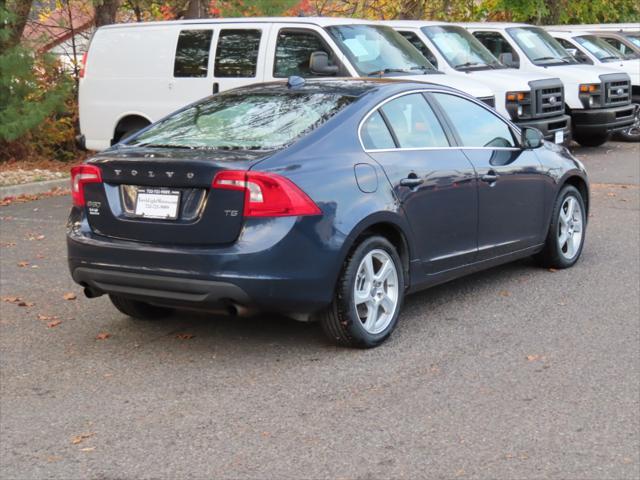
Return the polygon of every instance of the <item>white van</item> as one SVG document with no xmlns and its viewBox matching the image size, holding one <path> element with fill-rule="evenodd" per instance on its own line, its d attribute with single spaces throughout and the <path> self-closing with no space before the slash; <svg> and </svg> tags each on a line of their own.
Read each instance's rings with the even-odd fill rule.
<svg viewBox="0 0 640 480">
<path fill-rule="evenodd" d="M 633 124 L 635 107 L 631 103 L 631 82 L 629 76 L 625 73 L 599 66 L 579 64 L 565 49 L 542 28 L 525 24 L 488 22 L 459 24 L 467 29 L 504 63 L 523 71 L 544 73 L 559 77 L 564 85 L 566 110 L 572 120 L 573 138 L 581 144 L 587 146 L 597 146 L 605 143 L 611 132 L 624 130 Z"/>
<path fill-rule="evenodd" d="M 340 76 L 347 77 L 387 76 L 441 84 L 462 90 L 492 105 L 496 102 L 490 89 L 470 79 L 440 73 L 402 36 L 389 27 L 351 19 L 323 18 L 244 18 L 240 19 L 210 19 L 109 25 L 97 30 L 91 42 L 81 75 L 79 97 L 81 137 L 88 149 L 101 150 L 187 104 L 214 93 L 247 84 L 286 79 L 291 76 L 314 77 Z"/>
<path fill-rule="evenodd" d="M 561 144 L 570 137 L 571 130 L 570 117 L 564 113 L 564 89 L 561 80 L 540 72 L 526 72 L 505 66 L 473 36 L 462 27 L 442 22 L 395 20 L 378 22 L 392 27 L 408 40 L 439 70 L 448 75 L 463 77 L 477 81 L 491 89 L 496 99 L 495 107 L 498 112 L 518 125 L 534 127 L 540 130 L 547 139 Z"/>
<path fill-rule="evenodd" d="M 545 28 L 578 62 L 590 65 L 598 65 L 628 73 L 631 80 L 632 90 L 632 103 L 640 104 L 640 58 L 628 59 L 617 49 L 604 39 L 589 31 L 566 27 L 562 29 Z M 621 137 L 630 141 L 640 141 L 640 111 L 637 107 L 635 123 L 630 129 L 620 132 Z"/>
</svg>

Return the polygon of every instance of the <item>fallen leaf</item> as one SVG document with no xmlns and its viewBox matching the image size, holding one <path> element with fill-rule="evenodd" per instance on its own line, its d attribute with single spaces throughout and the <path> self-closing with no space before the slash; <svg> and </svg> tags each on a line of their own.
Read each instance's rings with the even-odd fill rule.
<svg viewBox="0 0 640 480">
<path fill-rule="evenodd" d="M 53 328 L 61 324 L 63 322 L 60 320 L 54 320 L 52 321 L 47 323 L 47 327 L 49 328 Z"/>
<path fill-rule="evenodd" d="M 616 194 L 613 192 L 609 192 L 608 191 L 607 196 L 612 197 L 616 197 Z"/>
<path fill-rule="evenodd" d="M 2 297 L 2 301 L 9 303 L 17 303 L 22 300 L 18 297 L 13 296 L 10 296 L 6 297 Z"/>
<path fill-rule="evenodd" d="M 82 450 L 80 451 L 87 452 L 94 451 L 95 449 L 95 447 L 86 447 L 79 450 Z"/>
<path fill-rule="evenodd" d="M 20 263 L 19 261 L 17 265 L 20 267 L 25 267 L 29 265 L 29 262 L 25 261 L 21 261 Z"/>
<path fill-rule="evenodd" d="M 500 295 L 504 297 L 507 297 L 511 295 L 511 293 L 509 291 L 503 290 L 499 292 L 499 296 Z"/>
<path fill-rule="evenodd" d="M 110 334 L 105 332 L 101 332 L 96 336 L 96 340 L 104 340 L 108 339 L 111 335 Z"/>
<path fill-rule="evenodd" d="M 46 238 L 45 235 L 39 235 L 34 238 L 39 241 L 44 239 Z"/>
<path fill-rule="evenodd" d="M 627 464 L 631 464 L 632 463 L 632 459 L 628 457 L 624 457 L 626 458 L 623 458 L 623 463 Z"/>
<path fill-rule="evenodd" d="M 527 355 L 526 359 L 531 362 L 532 361 L 536 361 L 540 359 L 541 357 L 541 356 L 537 354 L 532 354 L 534 355 Z"/>
<path fill-rule="evenodd" d="M 33 269 L 37 269 L 40 267 L 37 265 L 32 265 L 31 268 Z"/>
<path fill-rule="evenodd" d="M 31 307 L 35 305 L 35 303 L 26 301 L 21 301 L 16 304 L 20 307 Z"/>
<path fill-rule="evenodd" d="M 87 433 L 78 435 L 73 437 L 71 443 L 74 444 L 79 444 L 85 440 L 86 439 L 91 437 L 95 435 L 95 433 L 91 432 L 92 433 Z"/>
<path fill-rule="evenodd" d="M 553 268 L 549 268 L 548 271 L 552 273 L 558 272 L 557 271 L 557 269 Z"/>
<path fill-rule="evenodd" d="M 68 292 L 63 295 L 63 298 L 66 300 L 74 300 L 77 298 L 76 294 L 72 292 Z"/>
<path fill-rule="evenodd" d="M 176 338 L 183 340 L 188 340 L 193 338 L 195 336 L 192 334 L 180 334 L 176 335 Z"/>
</svg>

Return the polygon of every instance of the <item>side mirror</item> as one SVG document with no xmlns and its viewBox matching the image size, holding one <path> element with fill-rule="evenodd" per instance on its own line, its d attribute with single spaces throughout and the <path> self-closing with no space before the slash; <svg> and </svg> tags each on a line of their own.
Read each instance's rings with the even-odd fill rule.
<svg viewBox="0 0 640 480">
<path fill-rule="evenodd" d="M 317 51 L 310 54 L 309 66 L 310 70 L 313 74 L 320 75 L 335 75 L 339 70 L 338 66 L 333 65 L 329 65 L 329 57 L 327 53 L 322 51 Z"/>
<path fill-rule="evenodd" d="M 535 149 L 540 147 L 543 145 L 544 137 L 541 131 L 535 128 L 531 127 L 521 127 L 521 145 L 523 149 Z"/>
<path fill-rule="evenodd" d="M 505 65 L 509 67 L 514 68 L 518 66 L 518 64 L 514 61 L 513 54 L 511 53 L 501 53 L 499 56 L 499 61 Z"/>
</svg>

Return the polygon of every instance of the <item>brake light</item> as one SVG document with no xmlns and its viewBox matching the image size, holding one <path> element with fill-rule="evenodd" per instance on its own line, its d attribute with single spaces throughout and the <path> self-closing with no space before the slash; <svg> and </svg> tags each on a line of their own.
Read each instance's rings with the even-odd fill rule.
<svg viewBox="0 0 640 480">
<path fill-rule="evenodd" d="M 86 165 L 73 166 L 71 170 L 71 192 L 73 204 L 78 207 L 83 207 L 85 204 L 84 189 L 84 185 L 90 183 L 100 183 L 102 182 L 100 169 L 93 165 Z"/>
<path fill-rule="evenodd" d="M 290 180 L 279 175 L 269 173 L 245 171 L 228 170 L 217 173 L 213 181 L 212 188 L 245 191 L 245 198 L 243 216 L 248 217 L 269 217 L 292 216 L 321 215 L 321 211 L 315 203 L 300 189 Z"/>
<path fill-rule="evenodd" d="M 88 52 L 84 52 L 81 61 L 81 65 L 79 71 L 79 78 L 84 78 L 85 74 Z"/>
</svg>

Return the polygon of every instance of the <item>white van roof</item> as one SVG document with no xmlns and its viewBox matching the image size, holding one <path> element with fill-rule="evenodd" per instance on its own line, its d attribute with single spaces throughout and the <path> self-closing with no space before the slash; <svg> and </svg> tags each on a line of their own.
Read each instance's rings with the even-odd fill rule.
<svg viewBox="0 0 640 480">
<path fill-rule="evenodd" d="M 349 18 L 331 17 L 230 17 L 228 18 L 202 19 L 188 19 L 168 21 L 121 23 L 113 24 L 101 27 L 103 29 L 136 28 L 148 26 L 200 25 L 215 24 L 266 23 L 308 24 L 323 27 L 335 25 L 354 24 L 364 24 L 371 25 L 376 23 L 372 21 Z"/>
<path fill-rule="evenodd" d="M 640 23 L 611 23 L 609 24 L 592 24 L 570 25 L 554 25 L 546 27 L 547 29 L 558 30 L 569 30 L 576 29 L 592 31 L 607 31 L 611 32 L 630 31 L 640 31 Z"/>
<path fill-rule="evenodd" d="M 425 26 L 449 25 L 453 25 L 452 23 L 441 21 L 411 20 L 389 20 L 385 21 L 378 21 L 377 23 L 394 27 L 408 27 L 417 28 Z"/>
<path fill-rule="evenodd" d="M 459 25 L 465 27 L 465 28 L 480 29 L 488 28 L 493 29 L 502 29 L 514 27 L 532 27 L 536 25 L 532 25 L 524 23 L 502 22 L 454 22 L 455 25 Z"/>
</svg>

